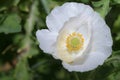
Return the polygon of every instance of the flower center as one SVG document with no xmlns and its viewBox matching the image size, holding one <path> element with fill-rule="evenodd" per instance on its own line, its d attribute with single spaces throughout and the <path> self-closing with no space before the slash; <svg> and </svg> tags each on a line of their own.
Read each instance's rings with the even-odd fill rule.
<svg viewBox="0 0 120 80">
<path fill-rule="evenodd" d="M 67 49 L 69 52 L 73 52 L 78 51 L 83 47 L 84 39 L 82 35 L 83 34 L 73 32 L 73 33 L 68 36 L 66 40 L 66 45 Z"/>
</svg>

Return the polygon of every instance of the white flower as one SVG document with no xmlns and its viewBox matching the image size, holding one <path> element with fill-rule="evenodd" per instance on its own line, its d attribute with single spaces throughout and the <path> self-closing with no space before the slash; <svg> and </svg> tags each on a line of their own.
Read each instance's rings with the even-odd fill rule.
<svg viewBox="0 0 120 80">
<path fill-rule="evenodd" d="M 51 13 L 47 16 L 46 21 L 48 28 L 49 29 L 46 29 L 38 30 L 36 33 L 37 38 L 40 43 L 40 48 L 46 53 L 52 54 L 54 58 L 59 59 L 62 61 L 63 67 L 67 69 L 69 71 L 77 71 L 82 72 L 91 70 L 95 69 L 98 65 L 102 65 L 103 64 L 105 59 L 106 59 L 111 55 L 112 49 L 112 42 L 111 33 L 109 28 L 106 24 L 104 20 L 102 19 L 98 13 L 97 13 L 89 6 L 81 3 L 69 2 L 70 3 L 66 3 L 61 6 L 57 7 L 51 11 Z"/>
</svg>

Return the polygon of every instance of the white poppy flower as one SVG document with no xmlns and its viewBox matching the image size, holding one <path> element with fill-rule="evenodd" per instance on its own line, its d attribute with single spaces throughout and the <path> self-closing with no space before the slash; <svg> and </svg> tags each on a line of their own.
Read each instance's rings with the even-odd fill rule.
<svg viewBox="0 0 120 80">
<path fill-rule="evenodd" d="M 81 3 L 69 2 L 70 3 L 66 3 L 53 9 L 46 19 L 46 22 L 48 29 L 46 29 L 38 30 L 36 33 L 37 38 L 40 43 L 40 48 L 46 53 L 52 54 L 55 59 L 60 59 L 62 62 L 63 67 L 67 69 L 69 71 L 75 71 L 82 72 L 92 70 L 99 66 L 97 65 L 101 65 L 103 64 L 105 59 L 106 59 L 110 56 L 112 51 L 112 47 L 111 47 L 113 42 L 112 41 L 111 33 L 109 28 L 106 24 L 104 20 L 104 18 L 103 20 L 97 12 L 96 12 L 89 6 Z"/>
</svg>

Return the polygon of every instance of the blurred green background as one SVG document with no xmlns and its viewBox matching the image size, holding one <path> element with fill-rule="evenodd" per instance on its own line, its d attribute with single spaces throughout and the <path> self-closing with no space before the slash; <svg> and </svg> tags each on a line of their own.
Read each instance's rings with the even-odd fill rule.
<svg viewBox="0 0 120 80">
<path fill-rule="evenodd" d="M 0 80 L 120 80 L 120 0 L 0 0 Z M 38 29 L 42 29 L 47 28 L 45 21 L 46 17 L 55 6 L 57 6 L 61 5 L 66 2 L 78 2 L 90 5 L 95 10 L 100 13 L 100 14 L 105 20 L 108 25 L 111 29 L 113 40 L 114 42 L 112 55 L 105 61 L 104 65 L 100 66 L 96 69 L 88 72 L 82 72 L 84 73 L 78 72 L 69 72 L 63 68 L 60 60 L 56 60 L 50 55 L 43 53 L 43 51 L 39 49 L 37 40 L 35 34 Z"/>
</svg>

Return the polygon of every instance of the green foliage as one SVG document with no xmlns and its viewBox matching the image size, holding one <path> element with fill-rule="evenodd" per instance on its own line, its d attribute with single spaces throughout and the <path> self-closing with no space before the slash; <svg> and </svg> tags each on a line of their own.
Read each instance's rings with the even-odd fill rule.
<svg viewBox="0 0 120 80">
<path fill-rule="evenodd" d="M 118 42 L 120 39 L 120 31 L 119 33 L 120 27 L 120 14 L 114 24 L 114 28 L 113 29 L 115 33 L 116 31 L 117 37 L 115 38 Z"/>
<path fill-rule="evenodd" d="M 20 32 L 21 30 L 21 24 L 20 26 L 21 18 L 16 14 L 10 14 L 4 19 L 3 24 L 1 21 L 0 28 L 0 33 L 3 32 L 7 34 L 10 33 Z"/>
<path fill-rule="evenodd" d="M 120 0 L 69 0 L 0 0 L 0 80 L 120 80 Z M 74 2 L 81 2 L 89 5 L 93 7 L 96 11 L 100 13 L 100 14 L 106 21 L 112 32 L 113 42 L 113 52 L 111 56 L 107 59 L 103 65 L 92 71 L 80 73 L 81 72 L 69 72 L 62 67 L 61 62 L 62 61 L 56 60 L 50 55 L 46 54 L 41 51 L 39 47 L 39 43 L 37 42 L 35 34 L 38 29 L 42 29 L 47 28 L 45 22 L 46 17 L 55 6 L 58 6 L 66 2 Z"/>
<path fill-rule="evenodd" d="M 28 64 L 26 58 L 20 58 L 19 61 L 16 66 L 15 73 L 14 75 L 16 80 L 30 80 L 30 75 L 28 71 L 29 67 L 28 69 Z"/>
<path fill-rule="evenodd" d="M 109 7 L 110 1 L 111 0 L 103 0 L 96 2 L 92 2 L 93 6 L 94 6 L 96 11 L 100 13 L 100 15 L 104 18 L 110 10 L 112 8 Z"/>
<path fill-rule="evenodd" d="M 113 0 L 114 3 L 119 4 L 120 4 L 120 0 Z"/>
<path fill-rule="evenodd" d="M 2 80 L 12 80 L 14 79 L 10 76 L 4 76 L 0 78 Z"/>
</svg>

